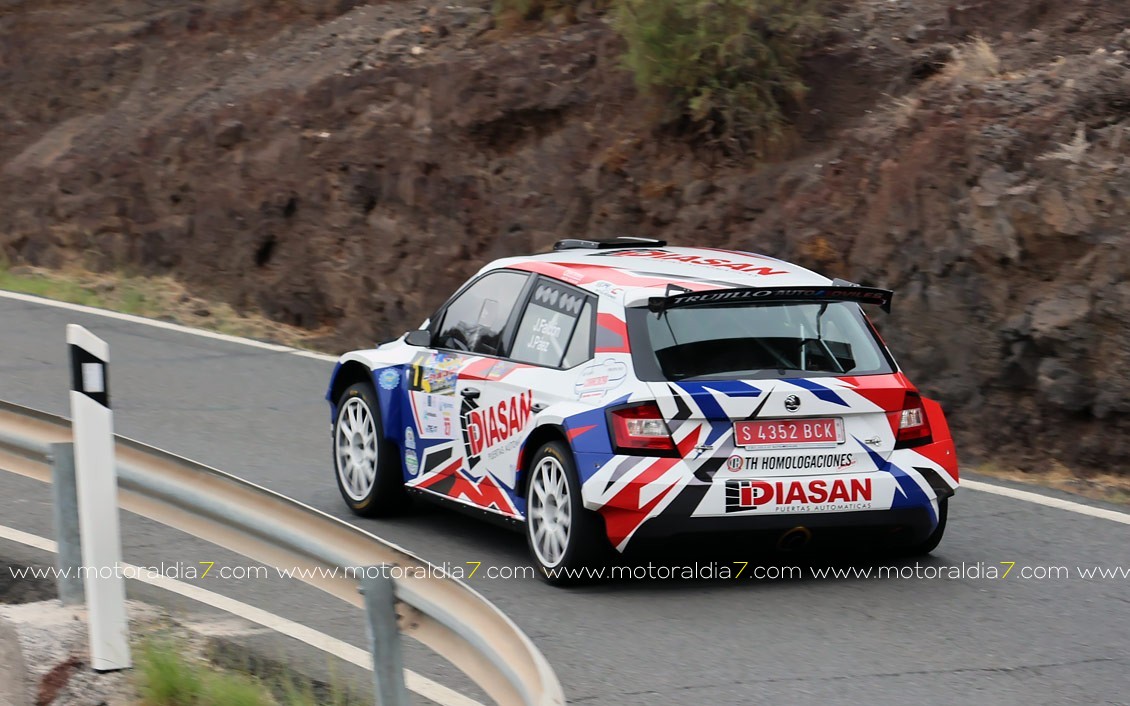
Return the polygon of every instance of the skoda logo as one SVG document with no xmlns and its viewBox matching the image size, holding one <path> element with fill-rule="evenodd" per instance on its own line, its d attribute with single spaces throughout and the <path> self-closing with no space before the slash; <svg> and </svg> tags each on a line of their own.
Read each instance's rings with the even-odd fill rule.
<svg viewBox="0 0 1130 706">
<path fill-rule="evenodd" d="M 799 408 L 801 403 L 799 398 L 795 395 L 789 395 L 784 401 L 784 406 L 787 411 L 792 412 L 796 412 Z"/>
</svg>

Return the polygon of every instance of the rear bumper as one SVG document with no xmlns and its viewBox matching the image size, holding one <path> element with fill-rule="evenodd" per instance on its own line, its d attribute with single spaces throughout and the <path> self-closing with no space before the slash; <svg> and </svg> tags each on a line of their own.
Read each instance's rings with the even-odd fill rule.
<svg viewBox="0 0 1130 706">
<path fill-rule="evenodd" d="M 862 536 L 908 544 L 922 541 L 932 533 L 937 523 L 935 514 L 929 506 L 891 510 L 826 513 L 777 514 L 759 516 L 699 517 L 676 517 L 660 515 L 646 520 L 635 534 L 633 541 L 710 533 L 765 535 L 767 540 L 774 541 L 787 532 L 799 528 L 809 531 L 814 542 L 822 543 L 855 542 Z"/>
<path fill-rule="evenodd" d="M 889 459 L 878 459 L 870 470 L 791 476 L 757 476 L 743 469 L 732 470 L 720 463 L 692 466 L 686 460 L 624 457 L 591 458 L 589 454 L 577 454 L 578 464 L 613 468 L 613 473 L 594 474 L 581 487 L 586 507 L 602 515 L 610 542 L 621 551 L 638 538 L 670 537 L 706 533 L 759 533 L 779 537 L 782 533 L 801 526 L 813 534 L 813 541 L 839 533 L 856 537 L 864 534 L 905 545 L 926 539 L 938 525 L 938 503 L 953 494 L 956 481 L 940 466 L 911 448 L 894 452 Z"/>
</svg>

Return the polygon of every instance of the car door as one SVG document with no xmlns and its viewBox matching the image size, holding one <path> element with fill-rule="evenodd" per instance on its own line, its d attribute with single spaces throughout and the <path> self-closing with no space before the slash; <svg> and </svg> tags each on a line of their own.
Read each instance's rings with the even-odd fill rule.
<svg viewBox="0 0 1130 706">
<path fill-rule="evenodd" d="M 579 289 L 540 275 L 532 287 L 515 329 L 515 334 L 508 361 L 490 370 L 493 387 L 501 396 L 503 407 L 497 411 L 498 427 L 508 426 L 509 435 L 488 454 L 487 462 L 490 473 L 514 486 L 521 443 L 530 432 L 534 416 L 539 410 L 562 401 L 579 399 L 578 372 L 593 355 L 595 324 L 595 297 Z"/>
<path fill-rule="evenodd" d="M 413 360 L 409 378 L 408 413 L 413 428 L 405 430 L 405 467 L 413 478 L 408 485 L 443 495 L 457 501 L 509 514 L 514 513 L 513 504 L 492 482 L 489 488 L 481 487 L 487 467 L 480 463 L 488 430 L 475 423 L 477 410 L 494 405 L 501 399 L 500 393 L 491 386 L 485 374 L 507 351 L 531 275 L 506 269 L 488 273 L 470 282 L 450 299 L 433 318 L 431 348 L 421 350 Z"/>
</svg>

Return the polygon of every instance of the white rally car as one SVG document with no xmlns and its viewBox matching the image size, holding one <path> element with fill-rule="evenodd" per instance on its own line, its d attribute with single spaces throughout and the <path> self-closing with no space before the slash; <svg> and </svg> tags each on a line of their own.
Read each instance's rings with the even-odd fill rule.
<svg viewBox="0 0 1130 706">
<path fill-rule="evenodd" d="M 355 514 L 373 516 L 397 512 L 416 495 L 524 526 L 532 556 L 548 580 L 559 581 L 643 536 L 660 537 L 703 531 L 762 530 L 793 544 L 826 530 L 864 529 L 910 553 L 929 553 L 941 539 L 959 474 L 954 445 L 940 405 L 922 396 L 900 370 L 859 305 L 890 306 L 891 292 L 835 281 L 777 259 L 740 252 L 666 246 L 661 240 L 561 240 L 551 253 L 497 260 L 477 273 L 420 328 L 377 348 L 342 355 L 329 385 L 335 474 L 342 496 Z"/>
</svg>

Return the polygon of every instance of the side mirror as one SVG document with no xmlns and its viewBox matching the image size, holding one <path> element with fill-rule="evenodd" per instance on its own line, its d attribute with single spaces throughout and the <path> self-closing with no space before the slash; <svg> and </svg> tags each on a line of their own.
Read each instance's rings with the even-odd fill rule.
<svg viewBox="0 0 1130 706">
<path fill-rule="evenodd" d="M 418 347 L 429 347 L 431 344 L 431 332 L 426 329 L 417 329 L 407 333 L 404 340 L 406 344 Z"/>
</svg>

